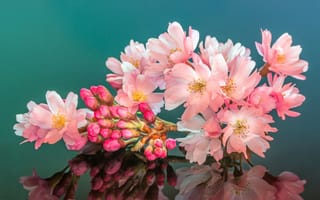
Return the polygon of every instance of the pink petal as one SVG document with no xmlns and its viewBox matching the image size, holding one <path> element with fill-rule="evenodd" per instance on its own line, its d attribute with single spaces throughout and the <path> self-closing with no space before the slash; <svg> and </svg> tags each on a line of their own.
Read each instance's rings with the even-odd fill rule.
<svg viewBox="0 0 320 200">
<path fill-rule="evenodd" d="M 47 91 L 46 95 L 46 99 L 50 110 L 53 114 L 56 114 L 61 112 L 64 113 L 65 111 L 65 104 L 61 97 L 57 92 L 53 91 Z"/>
</svg>

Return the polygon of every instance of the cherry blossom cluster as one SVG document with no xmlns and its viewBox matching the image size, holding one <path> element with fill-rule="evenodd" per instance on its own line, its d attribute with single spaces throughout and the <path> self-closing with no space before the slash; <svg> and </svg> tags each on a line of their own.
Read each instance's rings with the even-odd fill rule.
<svg viewBox="0 0 320 200">
<path fill-rule="evenodd" d="M 199 172 L 203 180 L 193 183 L 182 183 L 179 187 L 181 191 L 179 195 L 185 198 L 193 199 L 193 192 L 184 192 L 184 187 L 202 189 L 199 182 L 209 184 L 210 189 L 219 199 L 222 195 L 228 199 L 235 199 L 251 194 L 250 199 L 283 199 L 283 194 L 293 195 L 292 199 L 298 199 L 305 183 L 294 175 L 286 173 L 274 178 L 262 167 L 252 165 L 251 158 L 253 154 L 263 157 L 270 146 L 269 142 L 273 140 L 272 134 L 279 130 L 272 125 L 275 115 L 284 120 L 288 117 L 297 117 L 301 114 L 294 110 L 306 100 L 292 80 L 306 80 L 304 73 L 308 70 L 308 63 L 300 58 L 302 48 L 298 45 L 293 45 L 292 37 L 287 33 L 283 33 L 272 45 L 272 33 L 267 30 L 262 30 L 262 42 L 255 43 L 258 52 L 263 58 L 263 67 L 257 67 L 250 55 L 250 50 L 239 43 L 233 43 L 230 39 L 225 42 L 220 42 L 214 37 L 206 36 L 204 41 L 199 42 L 199 32 L 190 27 L 186 32 L 178 22 L 169 23 L 167 31 L 155 38 L 151 38 L 144 44 L 131 40 L 118 59 L 110 56 L 106 61 L 106 67 L 112 72 L 106 75 L 106 82 L 117 91 L 114 97 L 104 85 L 92 86 L 88 89 L 84 88 L 80 89 L 80 96 L 87 108 L 77 110 L 78 96 L 71 91 L 64 100 L 54 91 L 48 91 L 46 95 L 46 103 L 37 104 L 31 100 L 27 105 L 28 112 L 17 116 L 17 123 L 14 127 L 16 134 L 25 138 L 25 142 L 35 142 L 36 150 L 44 143 L 53 144 L 63 139 L 69 150 L 82 150 L 93 147 L 106 154 L 124 149 L 134 152 L 142 152 L 148 161 L 165 158 L 170 150 L 175 148 L 177 139 L 187 161 L 203 164 L 214 160 L 217 167 L 211 170 L 211 177 Z M 99 167 L 96 174 L 92 167 L 92 196 L 110 187 L 110 176 L 103 174 L 108 169 Z M 159 117 L 163 110 L 173 110 L 183 107 L 183 112 L 177 122 L 172 123 Z M 73 173 L 79 176 L 87 170 L 88 166 L 83 162 L 76 164 L 75 160 L 71 166 Z M 290 186 L 283 186 L 283 182 L 295 180 L 299 186 L 299 192 L 291 191 Z M 183 132 L 184 137 L 174 139 L 168 137 L 168 133 L 173 131 Z M 253 168 L 244 171 L 243 160 Z M 262 194 L 264 198 L 254 198 L 254 194 Z M 122 167 L 116 161 L 113 166 Z M 226 194 L 222 191 L 234 191 Z"/>
<path fill-rule="evenodd" d="M 120 60 L 113 58 L 107 58 L 106 65 L 113 73 L 106 76 L 107 82 L 117 90 L 116 101 L 122 105 L 133 111 L 137 110 L 139 102 L 147 103 L 155 113 L 159 112 L 162 106 L 167 110 L 172 110 L 182 105 L 185 109 L 177 125 L 179 131 L 187 131 L 191 133 L 186 137 L 177 139 L 186 151 L 186 156 L 190 161 L 202 164 L 208 155 L 212 156 L 216 161 L 220 161 L 225 154 L 238 153 L 243 155 L 248 160 L 252 152 L 264 158 L 264 152 L 270 147 L 269 141 L 274 140 L 270 134 L 278 131 L 270 124 L 274 122 L 271 112 L 276 111 L 279 117 L 284 120 L 286 116 L 295 117 L 299 116 L 298 112 L 292 110 L 304 102 L 305 98 L 294 84 L 286 81 L 288 76 L 302 80 L 306 79 L 302 73 L 307 71 L 308 63 L 300 58 L 301 46 L 292 46 L 292 37 L 285 32 L 271 47 L 271 33 L 267 30 L 262 30 L 262 43 L 255 43 L 259 54 L 263 56 L 265 64 L 261 69 L 256 69 L 255 63 L 250 56 L 250 50 L 238 43 L 234 44 L 230 39 L 225 43 L 220 43 L 215 37 L 207 36 L 204 42 L 199 43 L 199 32 L 190 27 L 187 34 L 179 23 L 174 22 L 169 24 L 167 31 L 156 38 L 149 39 L 146 45 L 137 42 L 131 41 L 120 56 Z M 267 77 L 266 83 L 262 84 L 262 77 Z M 198 46 L 199 52 L 195 52 Z"/>
</svg>

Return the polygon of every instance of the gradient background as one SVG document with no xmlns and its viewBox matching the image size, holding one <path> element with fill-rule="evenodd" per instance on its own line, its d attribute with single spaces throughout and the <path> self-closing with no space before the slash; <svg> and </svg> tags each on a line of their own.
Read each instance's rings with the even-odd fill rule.
<svg viewBox="0 0 320 200">
<path fill-rule="evenodd" d="M 272 31 L 275 38 L 288 31 L 293 37 L 295 44 L 300 44 L 303 48 L 302 58 L 310 62 L 306 81 L 296 81 L 297 85 L 307 98 L 303 106 L 298 109 L 302 114 L 300 118 L 290 118 L 285 121 L 277 120 L 275 125 L 280 131 L 274 135 L 275 140 L 271 144 L 272 148 L 266 153 L 266 159 L 256 159 L 256 163 L 265 164 L 274 175 L 284 170 L 291 170 L 308 181 L 303 195 L 305 199 L 320 199 L 319 188 L 320 184 L 319 161 L 320 145 L 319 117 L 320 79 L 319 43 L 320 31 L 320 0 L 309 1 L 287 0 L 280 1 L 244 0 L 206 1 L 142 0 L 128 1 L 118 0 L 112 2 L 108 0 L 33 0 L 29 1 L 1 0 L 0 5 L 0 83 L 1 87 L 0 110 L 1 135 L 0 144 L 0 200 L 11 200 L 26 199 L 26 193 L 18 182 L 18 177 L 31 174 L 32 169 L 36 168 L 41 176 L 45 177 L 64 167 L 74 153 L 67 151 L 62 143 L 54 145 L 44 145 L 37 151 L 33 150 L 33 144 L 18 145 L 23 139 L 16 136 L 12 128 L 15 122 L 15 114 L 26 112 L 26 103 L 30 100 L 43 103 L 46 90 L 57 90 L 64 98 L 68 91 L 78 92 L 81 87 L 88 87 L 95 84 L 105 84 L 104 79 L 107 72 L 104 63 L 108 56 L 118 57 L 131 38 L 144 44 L 149 37 L 157 37 L 160 33 L 165 32 L 169 22 L 176 21 L 180 22 L 186 30 L 189 25 L 200 31 L 201 40 L 207 35 L 216 36 L 220 42 L 230 38 L 235 42 L 240 42 L 252 50 L 252 56 L 259 66 L 263 63 L 254 48 L 254 41 L 261 41 L 260 28 L 267 28 Z M 83 183 L 80 187 L 79 195 L 86 200 L 87 183 Z M 161 116 L 173 119 L 179 115 L 166 113 Z"/>
</svg>

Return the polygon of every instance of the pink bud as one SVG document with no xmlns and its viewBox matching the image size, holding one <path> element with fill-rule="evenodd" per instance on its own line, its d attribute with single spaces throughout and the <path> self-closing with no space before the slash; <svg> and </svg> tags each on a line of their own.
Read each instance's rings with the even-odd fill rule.
<svg viewBox="0 0 320 200">
<path fill-rule="evenodd" d="M 106 118 L 111 118 L 111 114 L 109 108 L 109 106 L 103 105 L 102 104 L 99 108 L 99 110 L 101 114 L 102 115 Z"/>
<path fill-rule="evenodd" d="M 109 91 L 108 89 L 101 85 L 97 86 L 91 86 L 90 89 L 93 94 L 97 97 L 98 97 L 101 102 L 106 104 L 108 105 L 112 105 L 113 103 L 114 98 L 113 97 Z"/>
<path fill-rule="evenodd" d="M 92 110 L 96 110 L 99 106 L 99 103 L 95 97 L 87 96 L 89 97 L 84 98 L 83 100 L 86 106 Z"/>
<path fill-rule="evenodd" d="M 162 148 L 163 144 L 163 141 L 160 139 L 155 139 L 154 142 L 154 146 L 160 148 Z"/>
<path fill-rule="evenodd" d="M 112 120 L 106 119 L 99 119 L 98 122 L 99 125 L 105 128 L 113 128 L 114 126 L 114 122 Z"/>
<path fill-rule="evenodd" d="M 100 126 L 96 123 L 90 123 L 87 128 L 88 135 L 91 136 L 97 136 L 99 134 L 100 130 Z"/>
<path fill-rule="evenodd" d="M 165 144 L 167 149 L 171 150 L 175 148 L 176 146 L 176 140 L 171 138 L 167 138 L 169 139 L 166 139 Z"/>
<path fill-rule="evenodd" d="M 118 110 L 120 106 L 118 105 L 112 105 L 114 106 L 110 106 L 109 109 L 111 113 L 111 115 L 115 118 L 120 118 L 119 113 L 118 115 Z"/>
<path fill-rule="evenodd" d="M 119 150 L 122 146 L 119 142 L 118 140 L 114 139 L 107 139 L 109 140 L 105 140 L 103 144 L 104 151 L 105 150 L 111 152 L 113 152 Z"/>
<path fill-rule="evenodd" d="M 150 110 L 145 112 L 144 111 L 143 116 L 144 118 L 147 122 L 152 123 L 155 121 L 156 117 L 152 111 Z"/>
<path fill-rule="evenodd" d="M 155 148 L 153 153 L 154 153 L 156 157 L 161 158 L 165 158 L 167 154 L 166 150 L 163 148 Z"/>
<path fill-rule="evenodd" d="M 130 129 L 137 128 L 137 125 L 129 121 L 119 120 L 117 123 L 117 127 L 121 129 Z"/>
<path fill-rule="evenodd" d="M 122 138 L 126 139 L 130 139 L 131 138 L 140 136 L 140 134 L 137 130 L 133 129 L 122 129 L 121 132 Z"/>
<path fill-rule="evenodd" d="M 91 91 L 85 88 L 81 88 L 83 89 L 80 89 L 80 96 L 82 100 L 86 99 L 88 97 L 93 97 L 93 95 Z"/>
<path fill-rule="evenodd" d="M 112 131 L 111 136 L 112 139 L 119 139 L 121 136 L 121 131 L 116 129 Z"/>
<path fill-rule="evenodd" d="M 111 136 L 112 130 L 107 128 L 101 128 L 100 133 L 100 135 L 104 138 L 109 138 Z"/>
<path fill-rule="evenodd" d="M 145 113 L 146 111 L 150 111 L 151 110 L 150 106 L 146 103 L 140 103 L 138 106 L 139 111 L 142 111 L 140 112 Z"/>
<path fill-rule="evenodd" d="M 136 117 L 131 113 L 130 113 L 127 107 L 121 106 L 117 109 L 117 113 L 119 116 L 119 118 L 124 119 L 133 119 Z"/>
<path fill-rule="evenodd" d="M 94 117 L 97 119 L 103 119 L 104 117 L 101 113 L 99 109 L 97 110 L 95 110 L 94 113 Z"/>
</svg>

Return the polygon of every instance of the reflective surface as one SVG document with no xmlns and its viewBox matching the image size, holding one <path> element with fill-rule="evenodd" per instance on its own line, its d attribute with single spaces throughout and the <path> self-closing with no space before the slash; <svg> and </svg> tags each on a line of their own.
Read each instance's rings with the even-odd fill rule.
<svg viewBox="0 0 320 200">
<path fill-rule="evenodd" d="M 1 27 L 0 38 L 0 82 L 2 87 L 0 119 L 2 137 L 0 141 L 1 163 L 0 200 L 26 199 L 27 193 L 18 182 L 20 176 L 30 175 L 34 167 L 42 177 L 50 177 L 54 171 L 59 171 L 75 153 L 67 152 L 63 144 L 46 145 L 36 152 L 31 144 L 19 145 L 21 138 L 15 136 L 12 127 L 15 122 L 15 114 L 24 112 L 26 103 L 31 99 L 41 103 L 46 90 L 53 89 L 64 95 L 69 91 L 78 92 L 80 88 L 104 82 L 107 71 L 104 65 L 105 59 L 110 56 L 118 56 L 130 39 L 144 42 L 150 37 L 155 37 L 165 30 L 169 21 L 179 21 L 185 28 L 190 25 L 194 28 L 200 30 L 203 36 L 209 34 L 223 41 L 230 38 L 254 50 L 254 41 L 260 41 L 260 28 L 268 28 L 277 36 L 284 32 L 288 32 L 293 36 L 295 44 L 300 44 L 303 48 L 303 58 L 309 61 L 310 68 L 306 75 L 308 79 L 304 82 L 298 82 L 299 87 L 307 99 L 304 105 L 300 107 L 301 117 L 277 122 L 279 133 L 271 144 L 271 149 L 267 152 L 266 159 L 256 159 L 256 163 L 263 163 L 273 172 L 277 174 L 284 170 L 291 170 L 307 181 L 304 199 L 320 199 L 318 188 L 320 177 L 317 167 L 320 161 L 316 155 L 319 150 L 318 118 L 320 93 L 317 87 L 319 83 L 319 43 L 317 39 L 320 34 L 320 27 L 318 22 L 320 3 L 316 1 L 273 1 L 259 2 L 254 0 L 221 2 L 203 1 L 195 4 L 194 1 L 174 2 L 165 0 L 157 2 L 145 1 L 119 1 L 111 3 L 103 0 L 93 1 L 80 0 L 78 1 L 52 0 L 20 1 L 14 0 L 1 3 L 0 14 Z M 86 199 L 91 184 L 85 178 L 80 180 L 79 189 L 79 199 Z M 162 118 L 169 118 L 173 121 L 179 116 L 178 112 L 163 114 Z M 257 53 L 252 51 L 252 56 L 258 58 Z M 168 189 L 173 195 L 175 190 Z"/>
</svg>

